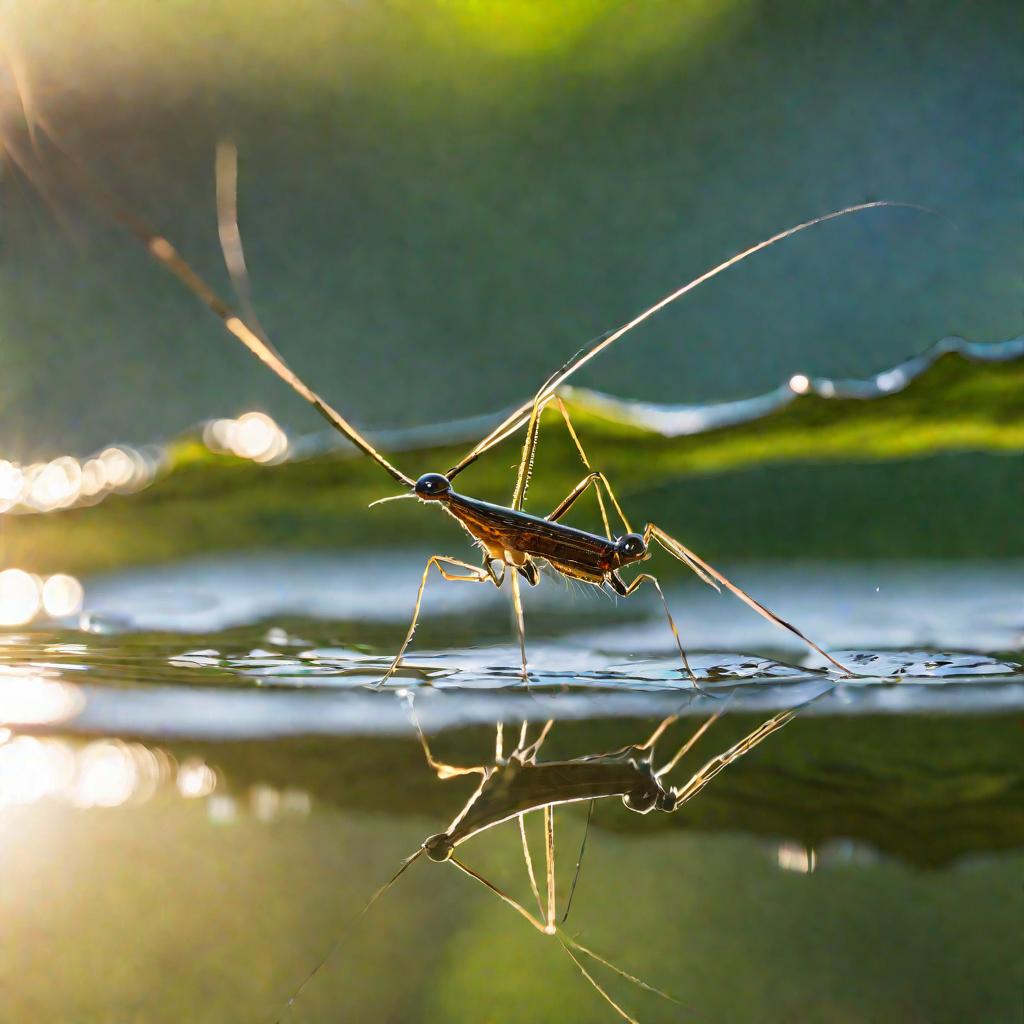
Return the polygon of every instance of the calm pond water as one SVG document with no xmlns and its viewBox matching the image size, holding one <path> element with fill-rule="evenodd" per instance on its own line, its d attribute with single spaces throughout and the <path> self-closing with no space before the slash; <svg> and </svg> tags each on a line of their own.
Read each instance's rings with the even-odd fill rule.
<svg viewBox="0 0 1024 1024">
<path fill-rule="evenodd" d="M 679 714 L 654 749 L 660 767 L 713 712 L 722 713 L 663 783 L 679 786 L 778 711 L 816 699 L 673 813 L 634 814 L 616 796 L 595 803 L 578 884 L 561 934 L 676 997 L 678 1005 L 643 990 L 577 950 L 586 968 L 630 1015 L 645 1021 L 1018 1022 L 1024 972 L 1018 947 L 1024 903 L 1024 601 L 1020 564 L 743 567 L 738 580 L 854 668 L 858 678 L 841 682 L 739 603 L 693 583 L 668 591 L 705 694 L 693 693 L 656 604 L 613 601 L 548 583 L 526 597 L 532 686 L 521 686 L 505 595 L 483 588 L 430 585 L 424 622 L 405 669 L 387 689 L 372 689 L 402 637 L 416 588 L 418 554 L 377 557 L 257 557 L 184 564 L 88 581 L 83 619 L 0 636 L 0 1021 L 122 1022 L 203 1021 L 609 1021 L 617 1019 L 555 938 L 544 936 L 465 873 L 422 857 L 364 914 L 365 904 L 427 837 L 447 830 L 475 789 L 479 775 L 441 780 L 426 766 L 412 721 L 420 720 L 438 759 L 462 767 L 495 764 L 495 723 L 504 722 L 505 755 L 528 720 L 530 741 L 555 720 L 537 760 L 573 762 L 533 803 L 565 799 L 581 759 L 643 742 L 666 715 Z M 456 856 L 536 914 L 514 819 L 468 839 Z M 563 914 L 588 816 L 588 800 L 555 812 L 558 915 Z M 541 811 L 529 816 L 532 857 L 544 890 Z M 286 1013 L 288 996 L 329 950 L 327 961 Z"/>
</svg>

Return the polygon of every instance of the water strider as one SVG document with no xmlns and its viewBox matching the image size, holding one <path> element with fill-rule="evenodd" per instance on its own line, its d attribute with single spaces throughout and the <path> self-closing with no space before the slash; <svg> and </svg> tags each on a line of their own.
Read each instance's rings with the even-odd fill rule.
<svg viewBox="0 0 1024 1024">
<path fill-rule="evenodd" d="M 665 717 L 646 740 L 617 750 L 556 761 L 539 761 L 538 755 L 554 723 L 547 720 L 534 741 L 528 743 L 528 722 L 522 722 L 515 750 L 503 755 L 503 726 L 497 726 L 494 763 L 461 768 L 436 759 L 414 715 L 414 723 L 427 762 L 441 780 L 478 773 L 481 782 L 445 831 L 428 837 L 369 901 L 363 913 L 423 854 L 436 863 L 449 863 L 490 890 L 542 934 L 555 937 L 588 982 L 621 1018 L 635 1024 L 635 1018 L 611 996 L 584 964 L 581 957 L 592 960 L 639 987 L 674 1002 L 673 997 L 641 980 L 579 942 L 558 926 L 567 920 L 587 838 L 585 833 L 565 908 L 559 920 L 556 887 L 555 838 L 555 807 L 589 800 L 587 829 L 596 800 L 619 797 L 627 809 L 644 815 L 655 809 L 671 814 L 694 797 L 720 772 L 791 721 L 802 708 L 835 689 L 830 685 L 805 703 L 777 713 L 698 769 L 678 788 L 663 781 L 720 717 L 722 710 L 707 718 L 662 767 L 654 767 L 655 745 L 678 719 L 677 713 Z M 457 848 L 483 832 L 513 819 L 517 820 L 528 881 L 539 910 L 536 915 L 456 855 Z M 543 814 L 545 899 L 538 884 L 526 829 L 526 815 L 536 812 Z M 336 941 L 289 998 L 286 1012 L 333 954 L 340 940 Z"/>
<path fill-rule="evenodd" d="M 268 339 L 251 308 L 245 262 L 237 221 L 237 158 L 233 146 L 220 145 L 217 160 L 218 225 L 224 258 L 246 318 L 228 306 L 182 257 L 172 243 L 118 203 L 77 160 L 64 153 L 76 179 L 167 269 L 220 318 L 227 330 L 319 412 L 334 427 L 405 489 L 405 493 L 381 499 L 412 498 L 438 506 L 458 521 L 483 553 L 482 567 L 449 555 L 432 555 L 424 568 L 409 629 L 395 658 L 378 685 L 384 684 L 399 668 L 416 629 L 431 567 L 448 581 L 501 584 L 509 578 L 520 646 L 522 678 L 529 680 L 520 577 L 533 587 L 539 582 L 542 563 L 559 574 L 628 597 L 646 582 L 657 589 L 685 671 L 693 684 L 697 683 L 660 583 L 655 575 L 642 571 L 627 582 L 621 570 L 650 559 L 652 543 L 681 562 L 711 586 L 727 588 L 760 615 L 799 638 L 846 676 L 851 671 L 793 626 L 757 601 L 657 524 L 650 522 L 635 533 L 604 473 L 593 469 L 557 389 L 593 358 L 651 316 L 710 279 L 757 252 L 810 227 L 850 214 L 881 207 L 904 207 L 912 205 L 880 200 L 849 206 L 797 224 L 751 246 L 670 293 L 619 328 L 580 351 L 546 380 L 535 395 L 512 412 L 457 463 L 442 473 L 426 473 L 415 480 L 397 468 L 321 396 L 294 373 Z M 548 515 L 541 517 L 523 511 L 538 442 L 542 412 L 555 403 L 587 473 Z M 525 426 L 526 433 L 510 505 L 498 505 L 456 492 L 451 483 L 470 464 Z M 561 521 L 585 492 L 594 488 L 605 532 L 593 533 L 567 525 Z M 605 495 L 626 532 L 613 536 Z"/>
</svg>

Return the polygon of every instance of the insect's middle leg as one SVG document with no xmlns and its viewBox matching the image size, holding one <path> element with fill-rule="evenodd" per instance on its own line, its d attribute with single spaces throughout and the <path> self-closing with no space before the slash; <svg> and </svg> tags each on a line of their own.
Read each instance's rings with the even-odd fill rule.
<svg viewBox="0 0 1024 1024">
<path fill-rule="evenodd" d="M 417 627 L 425 588 L 430 570 L 434 566 L 445 580 L 480 583 L 491 581 L 496 587 L 500 586 L 504 573 L 504 567 L 501 575 L 495 572 L 489 559 L 484 567 L 475 566 L 461 560 L 447 556 L 433 555 L 427 561 L 418 590 L 410 626 L 399 651 L 384 676 L 376 685 L 383 686 L 400 667 L 403 657 L 412 640 Z M 465 573 L 455 573 L 444 566 L 455 566 L 468 571 Z"/>
</svg>

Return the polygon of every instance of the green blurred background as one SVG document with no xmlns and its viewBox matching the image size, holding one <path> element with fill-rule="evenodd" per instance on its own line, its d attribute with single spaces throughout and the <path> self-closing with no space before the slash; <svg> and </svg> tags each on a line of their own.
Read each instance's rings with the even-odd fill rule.
<svg viewBox="0 0 1024 1024">
<path fill-rule="evenodd" d="M 204 273 L 223 286 L 213 200 L 213 146 L 228 135 L 239 143 L 241 216 L 258 310 L 271 335 L 297 368 L 361 426 L 417 425 L 496 410 L 522 398 L 577 347 L 734 251 L 789 224 L 840 206 L 883 197 L 928 205 L 938 212 L 876 211 L 825 226 L 782 244 L 702 288 L 586 369 L 578 382 L 624 397 L 676 403 L 758 394 L 797 372 L 840 377 L 870 375 L 950 334 L 991 342 L 1020 334 L 1024 149 L 1024 20 L 1019 3 L 760 3 L 749 0 L 624 3 L 607 0 L 501 3 L 449 0 L 167 3 L 38 0 L 4 7 L 3 37 L 25 72 L 36 113 L 131 206 L 168 233 Z M 316 415 L 224 335 L 213 318 L 57 181 L 46 186 L 44 201 L 9 164 L 2 188 L 0 456 L 22 459 L 85 452 L 112 441 L 161 441 L 202 418 L 262 407 L 293 431 L 319 428 Z M 949 455 L 923 463 L 741 471 L 662 496 L 710 545 L 744 554 L 1021 554 L 1004 510 L 1022 486 L 1019 457 Z M 817 525 L 822 508 L 852 500 L 859 523 L 883 499 L 885 544 L 857 543 Z M 950 526 L 922 545 L 923 516 Z M 4 89 L 6 123 L 18 121 L 12 89 Z M 777 550 L 752 538 L 790 531 Z"/>
</svg>

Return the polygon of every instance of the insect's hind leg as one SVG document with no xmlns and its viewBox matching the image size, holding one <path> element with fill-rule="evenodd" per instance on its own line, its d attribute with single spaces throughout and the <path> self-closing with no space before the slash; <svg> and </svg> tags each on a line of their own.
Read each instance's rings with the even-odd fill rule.
<svg viewBox="0 0 1024 1024">
<path fill-rule="evenodd" d="M 653 523 L 649 523 L 644 530 L 644 539 L 648 545 L 653 538 L 664 550 L 685 564 L 697 575 L 716 589 L 721 584 L 766 620 L 796 636 L 848 677 L 854 676 L 853 672 L 811 640 L 801 631 L 763 605 L 732 582 L 693 552 Z"/>
<path fill-rule="evenodd" d="M 611 540 L 612 534 L 604 499 L 601 492 L 603 488 L 627 532 L 632 532 L 632 528 L 605 474 L 594 470 L 573 425 L 570 415 L 561 398 L 556 395 L 555 400 L 565 423 L 566 428 L 575 446 L 583 464 L 590 472 L 581 480 L 546 518 L 551 521 L 556 522 L 561 519 L 590 487 L 594 487 L 606 537 Z"/>
<path fill-rule="evenodd" d="M 418 590 L 411 623 L 405 638 L 391 665 L 376 686 L 381 687 L 391 678 L 400 666 L 404 655 L 411 642 L 417 627 L 425 588 L 431 567 L 435 567 L 445 580 L 480 583 L 491 581 L 499 587 L 504 574 L 498 575 L 489 563 L 485 569 L 448 556 L 434 555 L 429 558 L 424 569 Z M 454 573 L 445 568 L 446 565 L 466 569 L 467 573 Z"/>
<path fill-rule="evenodd" d="M 551 402 L 556 403 L 570 437 L 582 463 L 589 472 L 547 517 L 551 521 L 558 521 L 592 485 L 594 488 L 606 537 L 611 538 L 611 527 L 602 491 L 602 486 L 617 514 L 629 533 L 632 529 L 605 475 L 599 471 L 595 471 L 574 427 L 569 413 L 561 397 L 556 394 L 544 395 L 542 390 L 535 399 L 523 446 L 517 480 L 512 500 L 512 508 L 522 510 L 539 441 L 541 418 L 544 411 Z"/>
<path fill-rule="evenodd" d="M 654 586 L 658 593 L 685 669 L 693 685 L 698 691 L 703 692 L 691 667 L 677 627 L 660 583 L 654 575 L 647 573 L 641 573 L 627 585 L 616 570 L 609 575 L 609 581 L 614 591 L 622 597 L 628 597 L 634 592 L 645 582 L 649 582 Z"/>
</svg>

